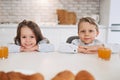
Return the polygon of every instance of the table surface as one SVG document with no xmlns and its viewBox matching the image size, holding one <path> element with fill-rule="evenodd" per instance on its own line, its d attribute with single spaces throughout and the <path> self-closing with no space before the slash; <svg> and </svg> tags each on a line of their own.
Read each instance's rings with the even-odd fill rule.
<svg viewBox="0 0 120 80">
<path fill-rule="evenodd" d="M 44 75 L 45 79 L 46 80 L 50 80 L 58 73 L 65 70 L 69 70 L 73 72 L 76 75 L 79 71 L 83 70 L 87 70 L 88 71 L 94 76 L 96 80 L 120 80 L 120 55 L 118 54 L 113 54 L 111 55 L 111 59 L 109 61 L 103 60 L 99 58 L 98 58 L 97 54 L 80 54 L 64 53 L 52 52 L 48 53 L 34 52 L 29 52 L 25 53 L 10 53 L 8 59 L 2 60 L 0 60 L 0 71 L 7 71 L 5 72 L 12 71 L 19 71 L 28 74 L 30 74 L 38 72 Z"/>
</svg>

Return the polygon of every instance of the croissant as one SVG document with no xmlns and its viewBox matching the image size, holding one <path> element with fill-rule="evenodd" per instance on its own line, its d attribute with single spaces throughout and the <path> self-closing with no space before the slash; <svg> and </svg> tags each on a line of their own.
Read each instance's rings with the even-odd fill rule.
<svg viewBox="0 0 120 80">
<path fill-rule="evenodd" d="M 22 80 L 26 79 L 26 75 L 22 74 L 23 73 L 17 72 L 12 71 L 7 73 L 6 74 L 10 80 Z"/>
<path fill-rule="evenodd" d="M 75 79 L 75 75 L 70 71 L 68 70 L 64 70 L 66 71 L 63 71 L 57 74 L 52 80 L 74 80 Z"/>
<path fill-rule="evenodd" d="M 27 78 L 29 80 L 44 80 L 44 79 L 43 75 L 39 73 L 34 73 L 36 74 L 28 75 Z"/>
<path fill-rule="evenodd" d="M 79 71 L 76 76 L 75 79 L 76 80 L 95 80 L 93 76 L 92 77 L 92 73 L 91 75 L 88 71 L 85 70 L 81 70 L 83 71 Z"/>
<path fill-rule="evenodd" d="M 5 72 L 0 71 L 0 80 L 8 80 L 8 78 Z"/>
<path fill-rule="evenodd" d="M 38 73 L 33 74 L 29 75 L 26 75 L 22 73 L 18 72 L 13 72 L 15 71 L 8 72 L 6 73 L 1 71 L 0 74 L 0 80 L 44 80 L 44 76 L 42 74 Z"/>
</svg>

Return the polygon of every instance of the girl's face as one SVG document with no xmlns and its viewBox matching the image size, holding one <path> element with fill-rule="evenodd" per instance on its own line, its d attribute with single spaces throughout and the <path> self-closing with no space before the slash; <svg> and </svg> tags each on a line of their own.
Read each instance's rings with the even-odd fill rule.
<svg viewBox="0 0 120 80">
<path fill-rule="evenodd" d="M 21 37 L 20 35 L 21 42 L 21 46 L 27 49 L 34 47 L 36 44 L 36 39 L 35 35 L 32 31 L 31 29 L 26 26 L 26 27 L 21 28 Z"/>
<path fill-rule="evenodd" d="M 92 43 L 96 37 L 99 33 L 96 29 L 96 26 L 87 22 L 82 22 L 79 27 L 80 27 L 79 30 L 78 34 L 82 42 L 86 44 Z"/>
</svg>

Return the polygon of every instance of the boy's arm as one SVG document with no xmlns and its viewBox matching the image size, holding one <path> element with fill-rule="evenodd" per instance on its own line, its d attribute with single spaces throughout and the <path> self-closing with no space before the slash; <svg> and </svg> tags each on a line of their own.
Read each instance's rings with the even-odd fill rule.
<svg viewBox="0 0 120 80">
<path fill-rule="evenodd" d="M 78 53 L 86 53 L 86 48 L 83 46 L 78 46 L 78 50 L 77 48 Z"/>
<path fill-rule="evenodd" d="M 86 47 L 87 53 L 97 53 L 98 52 L 98 48 L 105 47 L 102 45 L 97 45 L 95 46 L 88 46 Z"/>
<path fill-rule="evenodd" d="M 98 52 L 98 48 L 105 47 L 102 45 L 97 45 L 95 46 L 79 46 L 78 49 L 78 53 L 93 54 Z"/>
</svg>

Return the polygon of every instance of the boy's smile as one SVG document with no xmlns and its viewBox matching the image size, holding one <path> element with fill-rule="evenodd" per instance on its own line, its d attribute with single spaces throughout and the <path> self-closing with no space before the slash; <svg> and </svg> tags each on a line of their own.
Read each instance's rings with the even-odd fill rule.
<svg viewBox="0 0 120 80">
<path fill-rule="evenodd" d="M 82 22 L 79 27 L 80 27 L 79 30 L 79 32 L 78 33 L 80 38 L 83 43 L 87 44 L 92 43 L 98 34 L 99 33 L 96 29 L 96 26 L 91 24 L 87 22 Z"/>
</svg>

